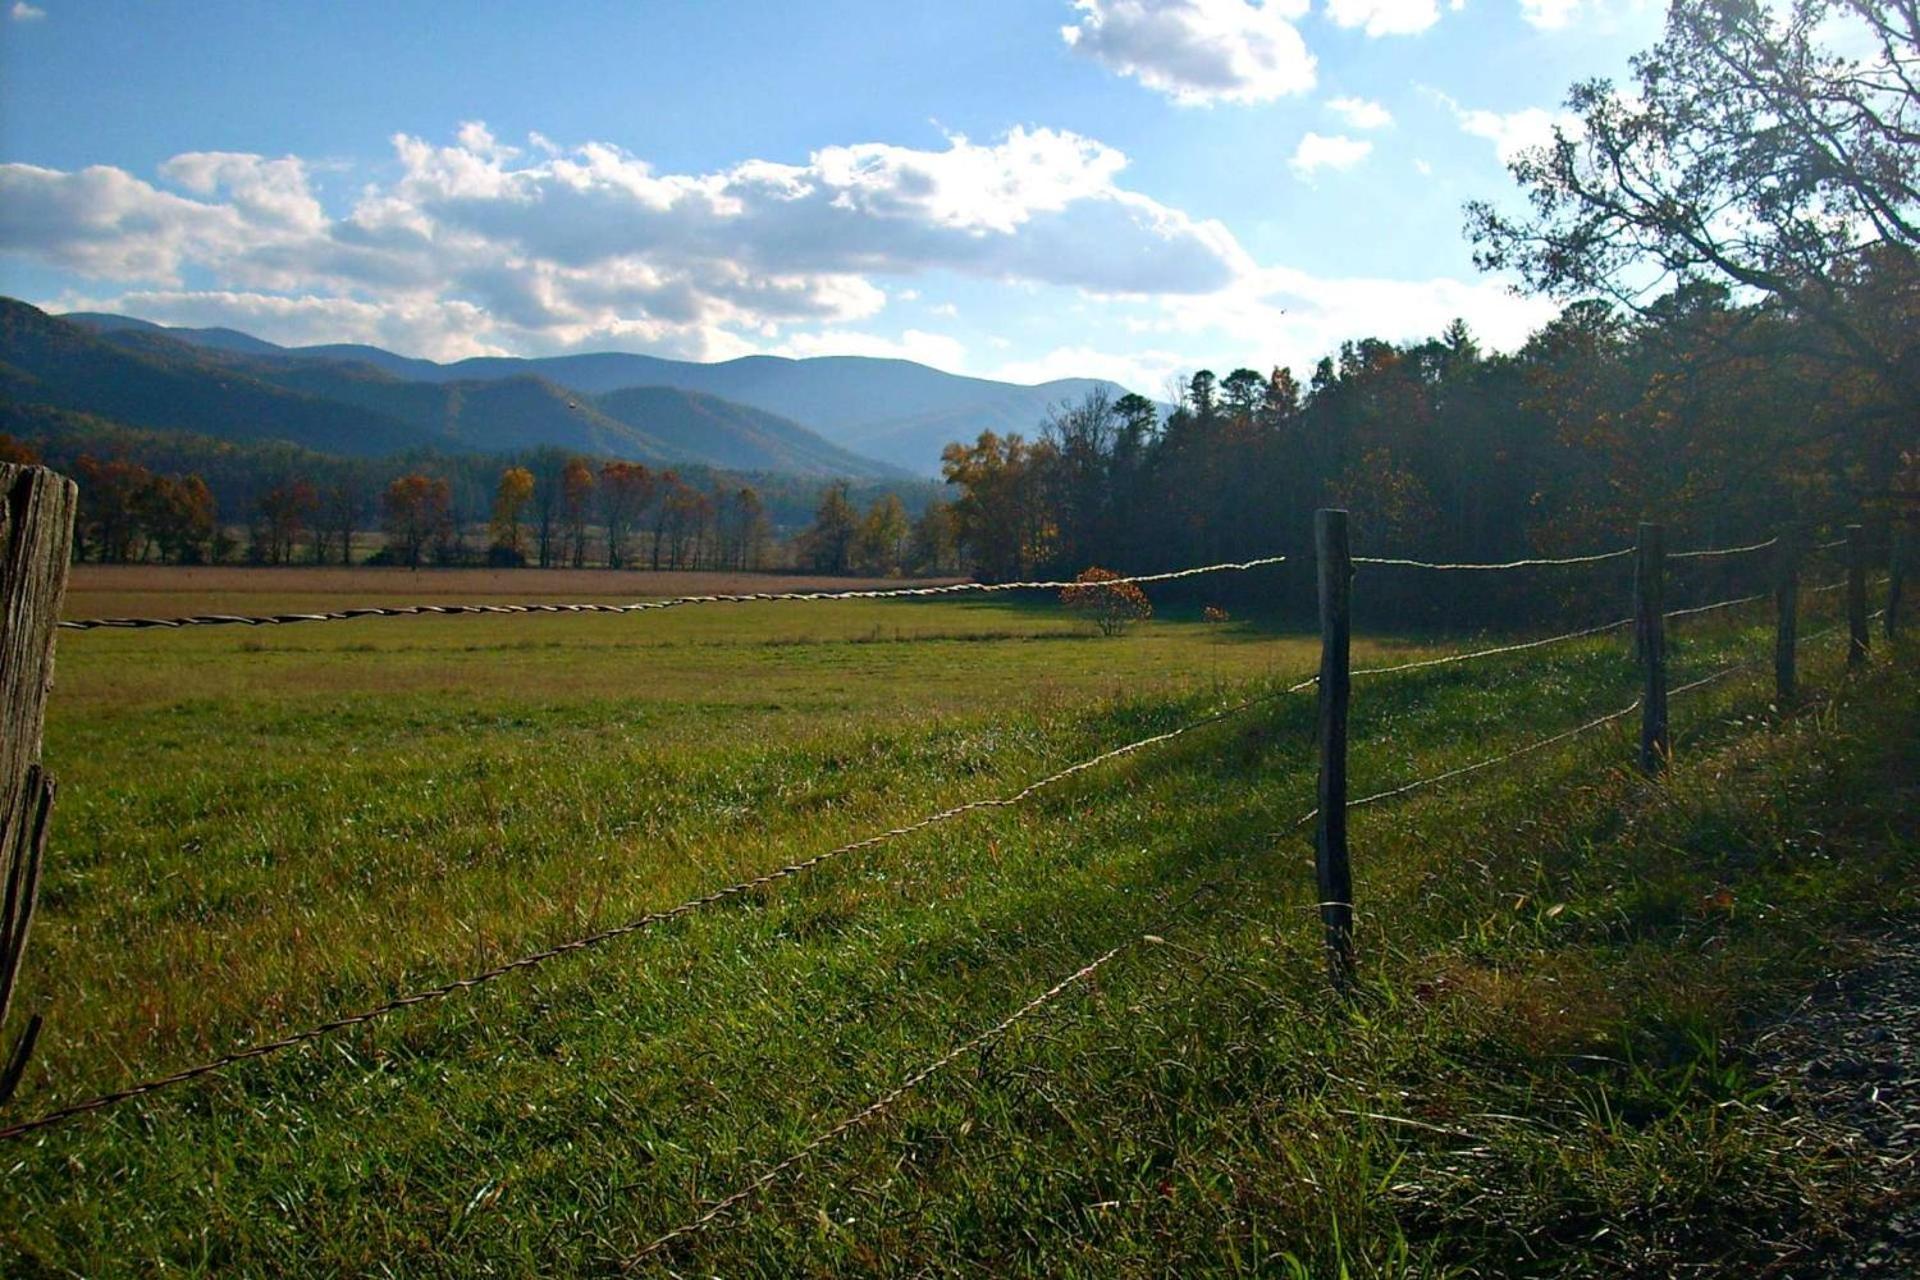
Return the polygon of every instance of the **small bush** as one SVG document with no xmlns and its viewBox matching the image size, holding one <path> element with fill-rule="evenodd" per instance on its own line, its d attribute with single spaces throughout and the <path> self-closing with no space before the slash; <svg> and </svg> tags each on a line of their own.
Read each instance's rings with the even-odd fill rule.
<svg viewBox="0 0 1920 1280">
<path fill-rule="evenodd" d="M 1061 591 L 1061 601 L 1069 610 L 1093 622 L 1104 636 L 1115 636 L 1125 631 L 1132 623 L 1149 619 L 1152 615 L 1152 607 L 1144 592 L 1134 583 L 1120 580 L 1120 575 L 1100 567 L 1090 567 L 1077 576 L 1074 583 Z"/>
</svg>

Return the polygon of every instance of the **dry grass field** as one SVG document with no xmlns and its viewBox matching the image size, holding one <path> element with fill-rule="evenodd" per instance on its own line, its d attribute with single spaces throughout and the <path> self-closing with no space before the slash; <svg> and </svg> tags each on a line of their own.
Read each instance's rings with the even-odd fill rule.
<svg viewBox="0 0 1920 1280">
<path fill-rule="evenodd" d="M 216 611 L 269 612 L 356 604 L 561 602 L 568 601 L 607 603 L 682 595 L 861 589 L 934 584 L 951 578 L 913 581 L 794 574 L 573 569 L 530 570 L 468 568 L 415 570 L 377 566 L 305 566 L 297 567 L 112 565 L 76 564 L 70 576 L 65 616 L 84 617 Z"/>
</svg>

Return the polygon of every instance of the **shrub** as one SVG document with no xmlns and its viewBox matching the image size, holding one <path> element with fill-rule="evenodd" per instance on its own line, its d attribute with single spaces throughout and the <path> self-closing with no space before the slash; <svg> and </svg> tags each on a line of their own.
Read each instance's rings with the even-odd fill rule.
<svg viewBox="0 0 1920 1280">
<path fill-rule="evenodd" d="M 1112 636 L 1122 633 L 1134 622 L 1146 620 L 1152 616 L 1152 607 L 1144 592 L 1134 583 L 1120 580 L 1120 575 L 1100 567 L 1090 567 L 1078 575 L 1075 582 L 1062 590 L 1061 601 L 1069 610 L 1092 621 L 1103 635 Z"/>
</svg>

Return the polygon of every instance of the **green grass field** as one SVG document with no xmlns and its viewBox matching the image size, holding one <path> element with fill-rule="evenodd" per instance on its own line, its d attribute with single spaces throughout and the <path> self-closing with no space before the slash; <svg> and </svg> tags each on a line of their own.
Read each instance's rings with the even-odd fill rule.
<svg viewBox="0 0 1920 1280">
<path fill-rule="evenodd" d="M 1787 1134 L 1739 1056 L 1739 1034 L 1877 921 L 1914 907 L 1919 702 L 1910 651 L 1848 678 L 1832 638 L 1803 656 L 1810 705 L 1778 716 L 1761 669 L 1675 701 L 1678 768 L 1658 785 L 1630 771 L 1632 718 L 1537 755 L 1352 815 L 1365 990 L 1345 1007 L 1324 990 L 1310 848 L 1312 694 L 1298 694 L 1089 772 L 1018 807 L 971 815 L 588 951 L 0 1149 L 0 1274 L 601 1275 L 1109 947 L 1125 948 L 1101 973 L 647 1264 L 686 1275 L 1614 1274 L 1708 1260 L 1740 1275 L 1781 1238 L 1817 1242 L 1858 1205 L 1842 1161 Z M 12 1119 L 468 973 L 1028 779 L 1310 673 L 1318 647 L 1304 636 L 1170 618 L 1102 640 L 1045 605 L 944 602 L 721 606 L 620 617 L 411 618 L 277 628 L 63 634 L 44 754 L 64 787 L 21 999 L 49 1020 Z M 1353 773 L 1359 795 L 1516 747 L 1631 702 L 1637 679 L 1619 636 L 1355 683 Z M 1679 632 L 1674 683 L 1769 650 L 1764 614 Z M 195 610 L 311 607 L 278 578 L 268 599 L 239 577 Z M 80 580 L 69 613 L 141 612 L 155 603 Z M 1451 643 L 1359 639 L 1356 665 L 1444 651 Z"/>
</svg>

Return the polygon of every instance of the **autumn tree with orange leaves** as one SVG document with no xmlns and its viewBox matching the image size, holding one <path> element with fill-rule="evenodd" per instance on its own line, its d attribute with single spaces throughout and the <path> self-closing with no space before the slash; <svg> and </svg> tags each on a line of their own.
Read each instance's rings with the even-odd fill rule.
<svg viewBox="0 0 1920 1280">
<path fill-rule="evenodd" d="M 1067 609 L 1094 624 L 1102 635 L 1112 637 L 1123 633 L 1135 623 L 1144 621 L 1152 617 L 1152 605 L 1137 583 L 1123 580 L 1121 575 L 1101 567 L 1091 567 L 1078 574 L 1074 583 L 1062 589 L 1059 599 Z"/>
<path fill-rule="evenodd" d="M 453 524 L 451 489 L 447 481 L 412 472 L 391 482 L 382 496 L 382 523 L 391 559 L 418 569 L 424 553 L 430 548 L 444 543 Z"/>
</svg>

